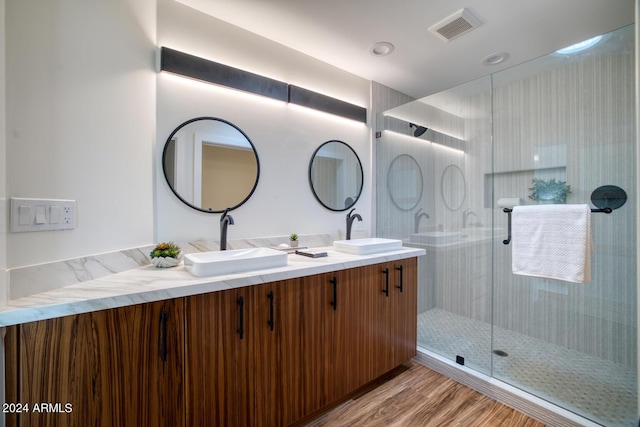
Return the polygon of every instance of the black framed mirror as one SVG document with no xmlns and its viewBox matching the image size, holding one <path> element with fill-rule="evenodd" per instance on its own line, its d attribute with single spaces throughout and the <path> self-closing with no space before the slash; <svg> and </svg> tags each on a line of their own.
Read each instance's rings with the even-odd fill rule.
<svg viewBox="0 0 640 427">
<path fill-rule="evenodd" d="M 417 206 L 423 194 L 423 178 L 422 171 L 416 159 L 410 155 L 406 154 L 401 154 L 394 158 L 391 163 L 387 175 L 387 188 L 391 199 L 394 205 L 399 209 L 405 211 L 411 210 Z"/>
<path fill-rule="evenodd" d="M 248 200 L 256 189 L 260 173 L 259 159 L 254 145 L 245 133 L 232 123 L 222 119 L 213 117 L 197 117 L 184 122 L 173 131 L 166 141 L 163 152 L 162 163 L 165 178 L 173 193 L 184 203 L 194 209 L 209 213 L 220 213 L 227 209 L 236 209 Z"/>
<path fill-rule="evenodd" d="M 309 167 L 309 180 L 312 191 L 317 200 L 326 208 L 333 211 L 344 211 L 353 207 L 361 195 L 363 184 L 363 169 L 359 158 L 353 149 L 347 144 L 338 140 L 331 140 L 322 144 L 312 155 Z"/>
</svg>

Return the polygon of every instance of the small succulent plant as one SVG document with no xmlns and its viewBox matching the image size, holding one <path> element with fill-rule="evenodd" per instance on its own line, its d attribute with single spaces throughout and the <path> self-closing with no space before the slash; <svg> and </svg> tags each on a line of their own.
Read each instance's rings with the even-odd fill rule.
<svg viewBox="0 0 640 427">
<path fill-rule="evenodd" d="M 181 251 L 180 247 L 172 242 L 164 243 L 160 243 L 151 251 L 150 256 L 152 259 L 161 257 L 170 258 L 178 258 Z"/>
<path fill-rule="evenodd" d="M 291 235 L 290 233 L 289 239 L 292 241 L 297 241 L 298 239 L 298 235 L 296 233 L 292 233 Z"/>
</svg>

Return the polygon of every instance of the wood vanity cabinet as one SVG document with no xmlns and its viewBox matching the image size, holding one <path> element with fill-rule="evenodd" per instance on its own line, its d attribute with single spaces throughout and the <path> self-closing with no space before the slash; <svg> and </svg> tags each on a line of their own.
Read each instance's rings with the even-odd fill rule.
<svg viewBox="0 0 640 427">
<path fill-rule="evenodd" d="M 7 362 L 7 402 L 29 404 L 28 411 L 7 418 L 7 425 L 34 426 L 115 426 L 138 425 L 173 426 L 182 425 L 184 414 L 182 371 L 183 361 L 182 331 L 183 309 L 182 300 L 169 300 L 33 322 L 8 327 L 5 343 Z"/>
<path fill-rule="evenodd" d="M 416 351 L 417 285 L 417 259 L 411 258 L 322 274 L 170 300 L 28 323 L 6 328 L 7 402 L 60 402 L 62 411 L 71 402 L 72 410 L 68 413 L 24 413 L 19 416 L 20 425 L 84 426 L 93 425 L 125 426 L 132 425 L 174 426 L 215 425 L 226 426 L 285 426 L 302 422 L 307 417 L 343 400 L 358 389 L 413 357 Z M 8 417 L 8 425 L 18 425 L 18 417 Z"/>
</svg>

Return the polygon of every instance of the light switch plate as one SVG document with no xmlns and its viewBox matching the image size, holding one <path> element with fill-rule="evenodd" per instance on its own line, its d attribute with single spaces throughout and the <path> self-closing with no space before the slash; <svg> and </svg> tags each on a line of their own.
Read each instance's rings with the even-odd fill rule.
<svg viewBox="0 0 640 427">
<path fill-rule="evenodd" d="M 76 200 L 18 198 L 11 198 L 11 232 L 24 232 L 54 230 L 67 230 L 76 228 Z"/>
</svg>

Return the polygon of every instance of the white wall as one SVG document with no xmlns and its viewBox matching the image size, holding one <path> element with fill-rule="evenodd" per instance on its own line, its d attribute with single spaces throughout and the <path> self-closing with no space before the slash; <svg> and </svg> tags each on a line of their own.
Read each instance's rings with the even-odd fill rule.
<svg viewBox="0 0 640 427">
<path fill-rule="evenodd" d="M 367 125 L 162 73 L 156 73 L 156 47 L 163 45 L 300 86 L 369 108 L 369 82 L 169 0 L 116 0 L 93 2 L 74 0 L 27 0 L 6 2 L 6 45 L 6 159 L 0 159 L 6 168 L 6 197 L 60 198 L 77 200 L 77 228 L 73 230 L 6 234 L 6 265 L 2 270 L 148 245 L 161 240 L 218 239 L 218 216 L 187 209 L 169 190 L 159 167 L 162 147 L 171 130 L 188 118 L 208 114 L 233 122 L 251 138 L 260 155 L 261 178 L 253 197 L 233 214 L 237 224 L 229 230 L 229 239 L 282 235 L 344 232 L 345 214 L 327 211 L 312 197 L 306 172 L 312 152 L 328 139 L 340 139 L 350 144 L 360 156 L 366 178 L 371 175 L 370 129 Z M 357 226 L 371 229 L 371 181 L 366 179 L 362 197 L 356 206 L 364 221 Z M 0 282 L 0 294 L 5 295 L 6 283 Z M 4 231 L 8 219 L 0 217 Z"/>
<path fill-rule="evenodd" d="M 369 178 L 371 170 L 370 127 L 361 123 L 216 86 L 198 82 L 161 72 L 157 79 L 157 137 L 156 160 L 157 214 L 157 241 L 178 240 L 219 239 L 219 214 L 202 213 L 185 206 L 170 191 L 160 168 L 163 145 L 173 129 L 189 118 L 201 116 L 214 116 L 230 121 L 243 130 L 252 141 L 259 155 L 261 171 L 259 183 L 253 196 L 243 205 L 232 213 L 236 224 L 228 230 L 228 239 L 285 235 L 295 232 L 299 234 L 344 233 L 346 212 L 330 212 L 316 201 L 309 187 L 308 168 L 311 155 L 324 141 L 335 139 L 341 140 L 352 146 L 360 158 L 364 168 L 364 176 Z M 213 18 L 170 0 L 158 0 L 158 46 L 165 46 L 302 87 L 369 108 L 369 82 L 312 58 Z M 369 230 L 371 225 L 371 180 L 365 179 L 362 197 L 355 206 L 365 221 L 357 225 Z"/>
<path fill-rule="evenodd" d="M 11 268 L 150 244 L 153 239 L 153 149 L 155 141 L 155 74 L 156 0 L 121 0 L 99 1 L 61 0 L 25 0 L 6 2 L 6 39 L 7 87 L 6 196 L 11 197 L 61 198 L 77 200 L 77 228 L 71 231 L 14 233 L 7 234 L 7 268 Z"/>
</svg>

